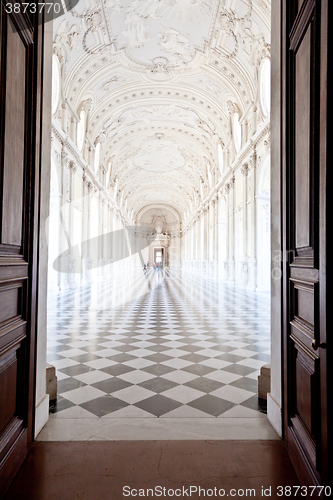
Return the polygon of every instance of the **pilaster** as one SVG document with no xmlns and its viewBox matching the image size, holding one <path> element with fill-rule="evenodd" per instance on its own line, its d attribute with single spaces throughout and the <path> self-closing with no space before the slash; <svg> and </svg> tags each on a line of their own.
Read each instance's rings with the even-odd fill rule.
<svg viewBox="0 0 333 500">
<path fill-rule="evenodd" d="M 243 177 L 243 226 L 243 255 L 242 264 L 241 287 L 246 288 L 248 280 L 248 260 L 247 251 L 248 229 L 247 202 L 247 189 L 248 169 L 248 165 L 249 164 L 245 163 L 241 170 Z"/>
<path fill-rule="evenodd" d="M 228 212 L 229 212 L 228 216 L 229 220 L 229 241 L 228 264 L 228 282 L 234 283 L 235 279 L 235 259 L 234 255 L 235 245 L 235 194 L 234 190 L 235 186 L 235 178 L 236 177 L 232 176 L 229 183 L 229 205 Z"/>
</svg>

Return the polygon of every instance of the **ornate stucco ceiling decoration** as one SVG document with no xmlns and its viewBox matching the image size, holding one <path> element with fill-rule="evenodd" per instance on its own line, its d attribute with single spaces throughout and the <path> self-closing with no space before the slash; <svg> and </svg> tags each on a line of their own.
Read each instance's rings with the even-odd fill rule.
<svg viewBox="0 0 333 500">
<path fill-rule="evenodd" d="M 145 197 L 145 200 L 152 202 L 170 202 L 171 198 L 170 194 L 166 192 L 160 191 L 156 191 L 152 193 L 148 193 Z"/>
<path fill-rule="evenodd" d="M 137 213 L 150 204 L 165 203 L 182 216 L 199 202 L 203 187 L 209 189 L 211 177 L 218 168 L 218 144 L 223 146 L 229 142 L 232 134 L 232 122 L 228 103 L 233 102 L 242 117 L 257 99 L 259 64 L 264 57 L 270 55 L 270 0 L 80 0 L 76 6 L 65 15 L 54 20 L 54 52 L 59 58 L 61 70 L 61 95 L 68 105 L 78 117 L 85 101 L 91 102 L 86 118 L 87 130 L 85 140 L 91 150 L 100 144 L 100 165 L 113 164 L 106 181 L 114 183 L 117 178 L 117 193 L 123 193 L 128 211 Z M 148 198 L 150 191 L 159 196 L 157 200 Z"/>
<path fill-rule="evenodd" d="M 181 153 L 177 145 L 167 140 L 155 139 L 156 140 L 145 141 L 133 159 L 134 165 L 146 171 L 160 173 L 171 172 L 185 165 L 185 159 Z"/>
</svg>

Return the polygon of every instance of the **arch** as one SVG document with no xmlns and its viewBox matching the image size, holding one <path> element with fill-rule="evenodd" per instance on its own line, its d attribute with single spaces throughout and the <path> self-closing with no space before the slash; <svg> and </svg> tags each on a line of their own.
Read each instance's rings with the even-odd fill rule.
<svg viewBox="0 0 333 500">
<path fill-rule="evenodd" d="M 139 210 L 136 215 L 136 220 L 139 221 L 141 220 L 146 212 L 150 210 L 157 209 L 167 210 L 171 212 L 175 217 L 177 221 L 181 222 L 181 217 L 178 211 L 173 207 L 169 205 L 161 204 L 150 204 L 152 205 L 147 205 Z"/>
</svg>

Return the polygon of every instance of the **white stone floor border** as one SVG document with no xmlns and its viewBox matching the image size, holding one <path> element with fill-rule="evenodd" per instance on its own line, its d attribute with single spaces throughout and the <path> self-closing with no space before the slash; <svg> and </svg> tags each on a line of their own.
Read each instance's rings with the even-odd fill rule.
<svg viewBox="0 0 333 500">
<path fill-rule="evenodd" d="M 100 418 L 96 417 L 82 418 L 68 418 L 52 416 L 47 424 L 37 438 L 38 441 L 91 441 L 108 440 L 112 441 L 125 440 L 257 440 L 279 440 L 279 437 L 263 413 L 263 417 L 228 417 L 224 415 L 220 418 L 117 418 Z"/>
</svg>

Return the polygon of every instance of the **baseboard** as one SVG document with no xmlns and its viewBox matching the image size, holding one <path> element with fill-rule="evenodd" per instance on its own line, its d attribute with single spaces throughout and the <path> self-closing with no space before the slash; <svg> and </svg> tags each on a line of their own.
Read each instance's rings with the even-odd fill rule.
<svg viewBox="0 0 333 500">
<path fill-rule="evenodd" d="M 35 409 L 35 439 L 40 432 L 47 422 L 49 417 L 49 396 L 47 393 L 45 396 L 37 406 Z"/>
<path fill-rule="evenodd" d="M 272 396 L 270 392 L 267 395 L 267 417 L 269 421 L 273 427 L 280 437 L 282 437 L 282 410 L 281 408 Z"/>
</svg>

